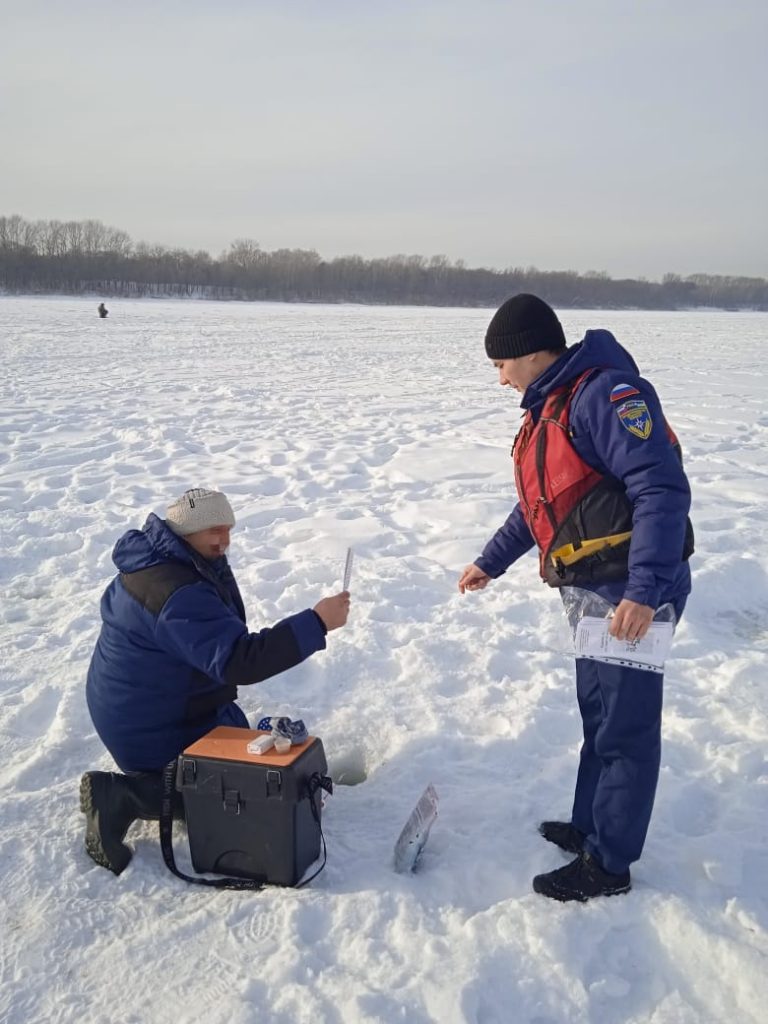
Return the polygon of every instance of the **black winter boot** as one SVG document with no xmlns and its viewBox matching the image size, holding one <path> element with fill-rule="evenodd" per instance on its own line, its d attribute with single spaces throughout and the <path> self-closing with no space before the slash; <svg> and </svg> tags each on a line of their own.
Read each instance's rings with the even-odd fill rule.
<svg viewBox="0 0 768 1024">
<path fill-rule="evenodd" d="M 585 835 L 570 823 L 554 821 L 544 821 L 539 826 L 538 831 L 546 840 L 553 843 L 566 852 L 577 854 L 582 851 Z"/>
<path fill-rule="evenodd" d="M 87 853 L 98 864 L 109 869 L 118 875 L 126 868 L 132 857 L 132 851 L 122 842 L 128 829 L 136 819 L 159 820 L 162 796 L 162 775 L 149 773 L 127 776 L 115 773 L 87 772 L 82 776 L 80 784 L 80 808 L 86 816 L 86 832 L 85 845 Z"/>
<path fill-rule="evenodd" d="M 562 902 L 575 901 L 584 902 L 596 896 L 604 895 L 609 896 L 628 892 L 631 888 L 630 873 L 614 874 L 605 871 L 595 858 L 584 850 L 579 856 L 565 867 L 534 877 L 533 882 L 533 891 Z"/>
</svg>

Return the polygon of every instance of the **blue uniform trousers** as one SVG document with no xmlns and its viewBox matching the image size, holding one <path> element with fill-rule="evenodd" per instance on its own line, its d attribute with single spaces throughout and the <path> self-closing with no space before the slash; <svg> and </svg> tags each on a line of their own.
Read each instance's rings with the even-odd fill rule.
<svg viewBox="0 0 768 1024">
<path fill-rule="evenodd" d="M 622 873 L 640 857 L 651 817 L 660 764 L 663 675 L 657 673 L 581 658 L 576 660 L 577 693 L 583 724 L 583 740 L 572 815 L 572 824 L 586 835 L 585 849 L 594 855 L 609 873 Z"/>
</svg>

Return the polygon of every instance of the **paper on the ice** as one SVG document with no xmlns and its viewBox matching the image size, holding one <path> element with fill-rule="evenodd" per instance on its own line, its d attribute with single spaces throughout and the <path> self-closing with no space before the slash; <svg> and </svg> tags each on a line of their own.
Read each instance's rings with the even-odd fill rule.
<svg viewBox="0 0 768 1024">
<path fill-rule="evenodd" d="M 575 637 L 575 657 L 583 657 L 658 672 L 663 672 L 664 663 L 671 649 L 674 627 L 671 622 L 657 621 L 651 622 L 647 633 L 642 639 L 631 642 L 618 640 L 609 634 L 610 619 L 586 616 L 578 622 Z"/>
<path fill-rule="evenodd" d="M 438 813 L 438 797 L 434 787 L 430 784 L 426 788 L 408 819 L 395 845 L 394 856 L 394 868 L 399 873 L 405 873 L 414 869 L 427 841 L 430 829 Z"/>
</svg>

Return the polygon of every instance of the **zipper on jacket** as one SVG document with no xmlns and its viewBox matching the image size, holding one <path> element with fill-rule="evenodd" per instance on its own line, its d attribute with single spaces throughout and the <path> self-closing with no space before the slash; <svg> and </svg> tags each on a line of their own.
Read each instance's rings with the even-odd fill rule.
<svg viewBox="0 0 768 1024">
<path fill-rule="evenodd" d="M 529 429 L 527 438 L 520 438 L 526 426 L 523 426 L 516 437 L 512 449 L 513 466 L 516 486 L 518 494 L 524 505 L 526 510 L 526 521 L 530 521 L 533 515 L 531 507 L 528 502 L 522 480 L 521 465 L 522 458 L 530 442 L 532 430 L 534 428 Z M 526 441 L 525 448 L 520 451 L 517 458 L 515 456 L 515 451 L 521 440 Z"/>
<path fill-rule="evenodd" d="M 555 515 L 550 503 L 546 498 L 545 493 L 545 475 L 546 437 L 546 428 L 542 425 L 537 439 L 535 456 L 537 473 L 540 492 L 540 496 L 537 500 L 532 513 L 534 519 L 538 513 L 539 507 L 543 506 L 547 513 L 553 531 L 556 531 L 557 527 Z"/>
</svg>

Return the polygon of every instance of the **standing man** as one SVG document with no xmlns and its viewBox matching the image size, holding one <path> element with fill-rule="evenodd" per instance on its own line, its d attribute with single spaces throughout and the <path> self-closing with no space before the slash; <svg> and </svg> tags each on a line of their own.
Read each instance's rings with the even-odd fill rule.
<svg viewBox="0 0 768 1024">
<path fill-rule="evenodd" d="M 551 587 L 577 586 L 597 593 L 615 606 L 610 633 L 628 642 L 644 636 L 660 604 L 671 602 L 679 619 L 691 586 L 688 559 L 693 550 L 693 534 L 689 519 L 690 491 L 676 438 L 667 425 L 655 389 L 641 377 L 633 359 L 607 330 L 588 330 L 583 340 L 567 349 L 563 330 L 552 307 L 534 295 L 518 294 L 503 304 L 492 318 L 485 337 L 486 352 L 499 372 L 499 383 L 520 392 L 525 415 L 512 452 L 518 504 L 459 580 L 460 593 L 483 589 L 533 546 L 538 546 L 540 575 Z M 583 724 L 583 742 L 570 822 L 544 821 L 538 829 L 544 838 L 577 857 L 563 868 L 533 878 L 534 891 L 564 902 L 627 892 L 631 886 L 629 866 L 640 857 L 651 815 L 659 770 L 663 675 L 578 657 L 576 664 L 577 696 Z"/>
<path fill-rule="evenodd" d="M 142 530 L 131 530 L 118 540 L 112 557 L 120 573 L 109 584 L 101 600 L 102 627 L 89 667 L 86 690 L 88 708 L 97 733 L 123 773 L 87 772 L 82 776 L 80 791 L 81 810 L 86 814 L 86 851 L 97 863 L 120 875 L 132 857 L 123 839 L 133 820 L 160 818 L 163 767 L 196 740 L 218 725 L 248 728 L 248 720 L 236 702 L 238 686 L 259 682 L 289 669 L 326 646 L 326 633 L 346 624 L 350 603 L 349 592 L 338 593 L 255 634 L 248 631 L 243 601 L 226 556 L 235 519 L 229 500 L 220 492 L 199 488 L 189 490 L 167 508 L 165 521 L 150 513 Z"/>
</svg>

